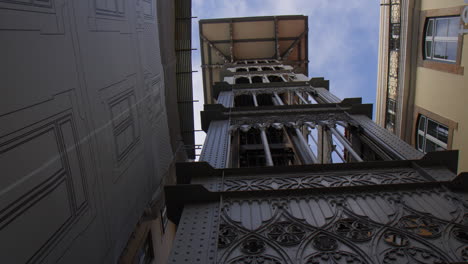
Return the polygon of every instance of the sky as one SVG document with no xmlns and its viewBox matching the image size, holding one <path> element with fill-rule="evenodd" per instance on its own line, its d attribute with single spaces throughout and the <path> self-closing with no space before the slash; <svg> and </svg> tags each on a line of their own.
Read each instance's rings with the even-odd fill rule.
<svg viewBox="0 0 468 264">
<path fill-rule="evenodd" d="M 376 0 L 192 0 L 192 16 L 198 18 L 192 20 L 192 48 L 198 49 L 192 52 L 192 69 L 199 72 L 193 73 L 194 100 L 200 101 L 194 103 L 195 130 L 200 130 L 200 112 L 203 108 L 203 92 L 201 71 L 200 42 L 198 31 L 198 19 L 286 15 L 303 15 L 308 16 L 309 58 L 309 78 L 320 77 L 330 80 L 330 91 L 340 98 L 362 97 L 364 103 L 370 103 L 375 104 L 376 89 L 380 1 Z M 205 132 L 196 132 L 196 144 L 203 144 Z"/>
</svg>

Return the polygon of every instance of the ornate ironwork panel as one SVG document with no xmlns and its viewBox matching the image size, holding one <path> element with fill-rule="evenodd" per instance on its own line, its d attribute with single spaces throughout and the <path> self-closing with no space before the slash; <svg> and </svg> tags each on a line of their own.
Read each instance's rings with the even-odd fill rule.
<svg viewBox="0 0 468 264">
<path fill-rule="evenodd" d="M 336 172 L 307 173 L 284 175 L 271 175 L 267 177 L 252 176 L 232 177 L 225 177 L 223 181 L 223 191 L 242 191 L 265 190 L 289 190 L 313 188 L 335 187 L 352 186 L 389 184 L 413 183 L 429 181 L 414 169 L 408 168 L 400 169 L 396 169 L 390 169 L 364 170 Z"/>
<path fill-rule="evenodd" d="M 264 195 L 236 197 L 223 197 L 218 240 L 217 263 L 445 263 L 466 260 L 468 232 L 466 208 L 462 197 L 443 188 L 433 188 L 408 191 L 370 192 L 354 193 L 312 194 L 280 196 Z"/>
</svg>

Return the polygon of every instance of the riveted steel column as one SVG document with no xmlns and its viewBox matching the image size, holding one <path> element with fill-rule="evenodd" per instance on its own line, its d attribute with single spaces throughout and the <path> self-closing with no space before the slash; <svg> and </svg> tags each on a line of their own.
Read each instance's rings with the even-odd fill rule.
<svg viewBox="0 0 468 264">
<path fill-rule="evenodd" d="M 270 149 L 267 138 L 266 133 L 266 125 L 262 124 L 257 126 L 260 130 L 261 134 L 261 137 L 264 149 L 265 154 L 266 164 L 268 166 L 274 166 L 274 164 L 272 158 Z"/>
<path fill-rule="evenodd" d="M 355 159 L 359 162 L 363 162 L 362 158 L 358 155 L 358 154 L 352 147 L 348 140 L 342 135 L 336 129 L 332 127 L 329 128 L 332 133 L 337 139 L 337 140 L 341 142 L 346 149 L 353 157 Z"/>
<path fill-rule="evenodd" d="M 258 103 L 256 95 L 256 93 L 252 93 L 253 102 L 255 107 L 258 107 Z"/>
<path fill-rule="evenodd" d="M 301 130 L 299 128 L 300 126 L 294 123 L 291 123 L 300 141 L 307 153 L 310 157 L 313 163 L 318 163 L 317 157 L 315 155 L 310 148 L 310 147 L 307 142 L 307 141 L 304 137 Z"/>
<path fill-rule="evenodd" d="M 280 105 L 284 105 L 283 101 L 281 99 L 277 93 L 275 92 L 274 91 L 274 96 L 276 99 L 278 104 Z"/>
<path fill-rule="evenodd" d="M 296 91 L 295 92 L 295 93 L 300 99 L 304 104 L 309 104 L 304 98 L 301 94 L 300 92 Z"/>
</svg>

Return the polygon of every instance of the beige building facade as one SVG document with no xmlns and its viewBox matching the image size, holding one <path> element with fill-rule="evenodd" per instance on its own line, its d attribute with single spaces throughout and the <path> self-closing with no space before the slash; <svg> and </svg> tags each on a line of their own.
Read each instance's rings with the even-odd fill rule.
<svg viewBox="0 0 468 264">
<path fill-rule="evenodd" d="M 376 103 L 376 122 L 409 143 L 422 152 L 457 149 L 459 153 L 459 172 L 468 171 L 468 109 L 466 105 L 468 94 L 468 78 L 465 68 L 468 63 L 468 43 L 467 26 L 463 19 L 468 9 L 465 2 L 461 0 L 419 0 L 415 1 L 399 0 L 381 0 L 379 61 Z"/>
</svg>

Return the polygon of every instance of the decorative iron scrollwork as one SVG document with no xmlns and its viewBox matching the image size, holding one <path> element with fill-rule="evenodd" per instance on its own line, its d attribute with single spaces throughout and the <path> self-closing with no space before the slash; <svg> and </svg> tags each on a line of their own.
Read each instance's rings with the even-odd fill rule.
<svg viewBox="0 0 468 264">
<path fill-rule="evenodd" d="M 389 244 L 396 247 L 405 247 L 409 245 L 409 241 L 407 237 L 403 235 L 393 232 L 389 231 L 391 232 L 386 232 L 383 237 L 384 241 Z"/>
<path fill-rule="evenodd" d="M 267 236 L 271 239 L 277 242 L 281 245 L 286 246 L 293 246 L 299 244 L 304 237 L 306 233 L 303 227 L 297 224 L 284 221 L 283 222 L 279 222 L 269 227 L 267 232 Z"/>
<path fill-rule="evenodd" d="M 336 233 L 342 236 L 344 236 L 352 240 L 357 242 L 368 241 L 373 236 L 374 228 L 365 222 L 357 219 L 342 219 L 335 223 L 333 228 Z"/>
<path fill-rule="evenodd" d="M 265 242 L 255 237 L 251 237 L 243 241 L 241 247 L 241 251 L 246 254 L 253 255 L 259 254 L 265 251 Z"/>
<path fill-rule="evenodd" d="M 334 252 L 321 252 L 313 255 L 307 260 L 306 264 L 349 264 L 358 264 L 365 263 L 361 258 L 354 254 L 347 252 L 341 251 L 338 251 Z"/>
<path fill-rule="evenodd" d="M 238 237 L 238 233 L 236 229 L 233 227 L 229 226 L 225 224 L 221 224 L 220 226 L 218 240 L 218 248 L 225 248 L 232 244 L 233 241 Z"/>
<path fill-rule="evenodd" d="M 440 235 L 442 228 L 441 223 L 430 217 L 414 215 L 408 215 L 410 216 L 405 216 L 401 218 L 398 224 L 401 228 L 418 235 L 424 237 L 436 237 Z"/>
<path fill-rule="evenodd" d="M 468 243 L 468 229 L 457 227 L 459 228 L 455 228 L 452 232 L 453 236 L 458 240 L 464 243 Z"/>
<path fill-rule="evenodd" d="M 324 251 L 331 251 L 335 250 L 338 246 L 338 244 L 337 240 L 329 236 L 325 235 L 320 235 L 313 239 L 312 243 L 313 247 L 319 250 Z"/>
<path fill-rule="evenodd" d="M 229 264 L 282 264 L 283 262 L 276 258 L 271 256 L 243 256 L 235 259 L 229 262 Z"/>
<path fill-rule="evenodd" d="M 464 261 L 468 261 L 468 246 L 466 247 L 463 249 L 462 248 L 461 255 L 461 256 Z"/>
<path fill-rule="evenodd" d="M 385 253 L 383 260 L 383 263 L 388 264 L 392 264 L 396 263 L 400 264 L 425 263 L 435 263 L 439 264 L 446 263 L 445 261 L 441 259 L 441 258 L 431 251 L 424 249 L 412 247 L 404 247 L 402 248 L 395 248 Z"/>
</svg>

